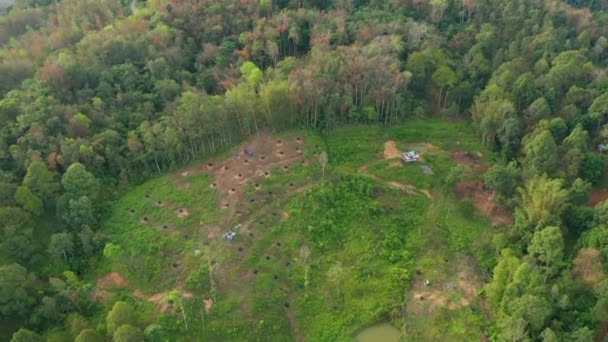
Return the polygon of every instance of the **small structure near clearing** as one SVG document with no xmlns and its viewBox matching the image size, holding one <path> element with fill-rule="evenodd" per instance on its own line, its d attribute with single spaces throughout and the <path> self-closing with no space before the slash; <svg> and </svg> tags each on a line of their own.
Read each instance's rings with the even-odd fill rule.
<svg viewBox="0 0 608 342">
<path fill-rule="evenodd" d="M 405 152 L 401 153 L 401 157 L 404 162 L 409 163 L 415 162 L 419 160 L 420 156 L 417 152 L 413 151 L 407 151 L 409 152 Z"/>
</svg>

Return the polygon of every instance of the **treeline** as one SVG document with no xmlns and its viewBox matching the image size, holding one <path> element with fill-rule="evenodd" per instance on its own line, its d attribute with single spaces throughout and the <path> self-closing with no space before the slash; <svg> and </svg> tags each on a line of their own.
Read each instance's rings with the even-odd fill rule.
<svg viewBox="0 0 608 342">
<path fill-rule="evenodd" d="M 499 264 L 485 294 L 496 317 L 496 339 L 537 339 L 554 334 L 561 339 L 588 340 L 605 317 L 608 294 L 604 280 L 592 286 L 574 282 L 573 255 L 583 247 L 600 252 L 600 269 L 608 256 L 606 230 L 600 207 L 591 209 L 584 206 L 592 185 L 603 182 L 604 157 L 595 146 L 608 143 L 608 84 L 606 74 L 608 51 L 608 13 L 602 1 L 435 0 L 429 1 L 229 1 L 175 0 L 123 1 L 64 0 L 60 1 L 18 1 L 0 16 L 0 220 L 2 229 L 0 285 L 20 290 L 18 299 L 0 298 L 0 315 L 40 332 L 61 321 L 76 308 L 84 315 L 90 314 L 85 296 L 68 295 L 67 289 L 80 293 L 86 286 L 77 279 L 103 245 L 103 236 L 95 231 L 111 186 L 138 181 L 233 145 L 260 131 L 304 127 L 330 132 L 334 128 L 351 124 L 388 125 L 427 115 L 472 119 L 484 141 L 501 157 L 486 176 L 486 185 L 516 212 L 514 225 L 495 239 Z M 580 242 L 567 250 L 564 237 Z M 57 277 L 64 268 L 75 272 Z M 64 283 L 61 291 L 56 288 L 57 279 Z M 37 282 L 27 269 L 37 272 Z"/>
</svg>

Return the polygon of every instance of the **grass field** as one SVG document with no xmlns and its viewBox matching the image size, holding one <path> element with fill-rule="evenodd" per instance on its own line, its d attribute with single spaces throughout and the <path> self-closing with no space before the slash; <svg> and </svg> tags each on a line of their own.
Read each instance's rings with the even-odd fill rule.
<svg viewBox="0 0 608 342">
<path fill-rule="evenodd" d="M 393 128 L 356 127 L 340 130 L 325 138 L 310 132 L 291 132 L 272 137 L 262 136 L 214 160 L 200 163 L 132 188 L 113 206 L 101 229 L 110 242 L 90 281 L 96 284 L 100 306 L 108 309 L 115 300 L 126 300 L 138 308 L 141 329 L 158 323 L 156 333 L 169 340 L 276 341 L 350 341 L 362 328 L 387 321 L 402 331 L 405 340 L 478 340 L 484 332 L 486 317 L 477 294 L 494 263 L 490 243 L 493 224 L 469 201 L 455 198 L 450 180 L 457 163 L 452 157 L 454 151 L 480 156 L 479 163 L 491 159 L 466 123 L 424 120 Z M 386 141 L 394 141 L 398 150 L 417 149 L 423 156 L 422 162 L 405 165 L 397 159 L 384 159 Z M 317 155 L 324 150 L 329 156 L 323 180 Z M 226 242 L 222 235 L 231 230 L 237 232 L 233 242 Z M 480 175 L 465 168 L 465 178 L 477 179 Z M 423 174 L 420 165 L 429 165 L 434 175 Z M 244 146 L 255 152 L 255 157 L 243 154 Z"/>
</svg>

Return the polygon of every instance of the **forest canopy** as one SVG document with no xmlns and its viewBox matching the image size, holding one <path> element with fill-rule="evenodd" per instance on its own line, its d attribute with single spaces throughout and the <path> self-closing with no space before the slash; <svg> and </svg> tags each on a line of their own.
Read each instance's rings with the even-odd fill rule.
<svg viewBox="0 0 608 342">
<path fill-rule="evenodd" d="M 340 127 L 362 125 L 390 127 L 416 119 L 466 120 L 492 154 L 493 165 L 484 175 L 484 186 L 495 194 L 495 199 L 514 213 L 514 223 L 494 236 L 495 262 L 487 271 L 491 275 L 481 294 L 492 318 L 487 334 L 494 340 L 591 341 L 605 336 L 608 318 L 608 203 L 588 205 L 591 191 L 605 186 L 605 151 L 608 145 L 608 2 L 599 0 L 408 0 L 404 1 L 350 0 L 147 0 L 0 0 L 0 321 L 1 339 L 34 341 L 58 326 L 69 326 L 76 341 L 104 340 L 103 333 L 117 341 L 152 340 L 154 330 L 139 326 L 133 308 L 121 301 L 109 309 L 101 330 L 88 321 L 101 310 L 92 300 L 85 277 L 103 254 L 115 252 L 100 230 L 110 203 L 127 187 L 228 149 L 261 132 L 274 133 L 296 128 L 313 130 L 327 136 Z M 585 284 L 577 281 L 585 264 L 599 265 L 597 280 Z"/>
</svg>

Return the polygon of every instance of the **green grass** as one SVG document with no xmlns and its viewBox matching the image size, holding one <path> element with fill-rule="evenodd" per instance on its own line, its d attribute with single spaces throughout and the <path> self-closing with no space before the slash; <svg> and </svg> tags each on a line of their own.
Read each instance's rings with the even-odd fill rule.
<svg viewBox="0 0 608 342">
<path fill-rule="evenodd" d="M 128 298 L 135 287 L 148 294 L 180 288 L 194 292 L 193 299 L 183 299 L 190 326 L 188 331 L 179 317 L 169 313 L 155 314 L 153 304 L 141 299 L 128 299 L 142 307 L 142 327 L 155 321 L 162 326 L 167 340 L 186 341 L 194 339 L 233 341 L 293 341 L 297 334 L 311 341 L 349 341 L 364 327 L 388 320 L 401 328 L 401 306 L 416 308 L 411 295 L 414 284 L 425 278 L 437 284 L 454 281 L 461 256 L 474 255 L 484 271 L 493 265 L 488 243 L 491 224 L 469 204 L 442 192 L 445 177 L 455 165 L 448 152 L 455 149 L 488 155 L 465 122 L 427 121 L 411 121 L 402 127 L 384 128 L 356 127 L 337 131 L 329 137 L 320 137 L 308 132 L 287 132 L 280 137 L 291 140 L 298 134 L 306 135 L 304 155 L 311 157 L 309 165 L 293 163 L 287 172 L 274 168 L 270 177 L 256 180 L 262 187 L 258 191 L 249 183 L 246 193 L 259 199 L 254 203 L 246 203 L 246 215 L 227 225 L 246 222 L 253 235 L 239 234 L 232 244 L 223 243 L 220 236 L 209 242 L 207 230 L 223 221 L 218 192 L 209 187 L 210 177 L 203 173 L 194 173 L 181 181 L 192 183 L 192 188 L 176 190 L 177 174 L 164 175 L 131 189 L 113 205 L 101 228 L 111 243 L 120 247 L 119 255 L 99 260 L 96 278 L 112 270 L 121 273 L 129 282 L 131 288 L 113 292 L 113 299 Z M 418 314 L 414 312 L 405 319 L 409 339 L 468 340 L 479 338 L 485 321 L 475 301 L 469 306 L 453 310 L 441 308 Z M 438 147 L 424 152 L 424 164 L 429 165 L 435 174 L 431 176 L 422 173 L 420 163 L 398 166 L 383 159 L 384 141 L 393 139 L 401 149 L 410 142 L 428 142 Z M 420 193 L 414 195 L 389 187 L 386 182 L 397 182 L 432 191 L 434 198 L 429 199 Z M 329 160 L 324 183 L 316 156 L 322 150 L 328 150 Z M 205 313 L 202 304 L 203 298 L 213 298 L 215 303 L 210 313 Z M 310 256 L 306 264 L 301 260 L 302 245 L 309 246 Z M 215 289 L 211 291 L 208 264 L 213 263 Z M 175 211 L 187 207 L 190 215 L 186 218 L 178 218 Z M 331 277 L 335 265 L 341 265 L 342 277 Z M 457 302 L 463 294 L 457 291 L 448 295 Z M 366 165 L 365 175 L 356 171 Z M 139 222 L 146 215 L 150 223 Z M 95 322 L 103 322 L 101 312 Z M 171 267 L 179 259 L 180 267 Z M 290 219 L 282 219 L 285 211 Z M 163 200 L 161 208 L 155 203 Z"/>
<path fill-rule="evenodd" d="M 119 262 L 115 263 L 112 268 L 128 275 L 128 282 L 146 292 L 157 291 L 170 287 L 177 279 L 171 267 L 180 254 L 194 251 L 193 244 L 202 239 L 197 228 L 201 223 L 213 222 L 217 217 L 217 194 L 208 186 L 209 178 L 205 173 L 186 177 L 185 181 L 192 183 L 192 188 L 178 191 L 172 176 L 161 177 L 148 182 L 130 191 L 115 204 L 111 214 L 104 223 L 103 230 L 114 241 L 119 242 L 122 252 Z M 189 217 L 179 218 L 176 213 L 179 208 L 189 208 Z M 148 223 L 144 225 L 140 222 L 144 216 L 148 218 Z M 163 202 L 159 207 L 157 201 Z M 167 225 L 167 229 L 162 228 Z"/>
</svg>

